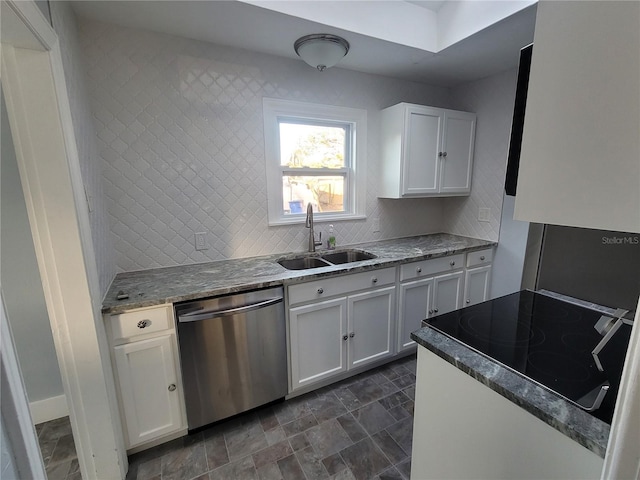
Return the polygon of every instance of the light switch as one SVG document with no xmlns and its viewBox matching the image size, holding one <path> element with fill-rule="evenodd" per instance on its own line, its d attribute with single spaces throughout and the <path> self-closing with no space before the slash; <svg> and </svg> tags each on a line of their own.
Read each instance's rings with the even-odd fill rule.
<svg viewBox="0 0 640 480">
<path fill-rule="evenodd" d="M 479 210 L 478 217 L 478 221 L 485 222 L 490 222 L 491 218 L 491 208 L 481 207 Z"/>
<path fill-rule="evenodd" d="M 380 221 L 378 217 L 374 217 L 372 221 L 372 229 L 374 233 L 379 232 L 380 232 Z"/>
</svg>

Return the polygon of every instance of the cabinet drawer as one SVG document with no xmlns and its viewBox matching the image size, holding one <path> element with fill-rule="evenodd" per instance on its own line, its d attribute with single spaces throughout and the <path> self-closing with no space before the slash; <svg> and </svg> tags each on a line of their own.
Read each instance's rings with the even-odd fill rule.
<svg viewBox="0 0 640 480">
<path fill-rule="evenodd" d="M 293 305 L 309 301 L 313 301 L 338 295 L 345 295 L 360 290 L 391 284 L 395 282 L 395 267 L 390 268 L 375 270 L 354 274 L 335 277 L 327 277 L 319 280 L 288 286 L 288 293 L 289 305 Z"/>
<path fill-rule="evenodd" d="M 429 276 L 437 273 L 446 272 L 458 269 L 464 267 L 464 254 L 458 254 L 454 255 L 448 256 L 406 264 L 401 266 L 400 279 L 402 281 Z"/>
<path fill-rule="evenodd" d="M 481 250 L 479 251 L 469 252 L 467 255 L 467 260 L 466 267 L 472 267 L 490 263 L 492 262 L 493 248 Z"/>
<path fill-rule="evenodd" d="M 124 338 L 129 338 L 145 334 L 157 332 L 172 328 L 173 311 L 171 306 L 163 306 L 131 311 L 116 315 L 112 315 L 110 318 L 112 337 L 115 342 Z"/>
</svg>

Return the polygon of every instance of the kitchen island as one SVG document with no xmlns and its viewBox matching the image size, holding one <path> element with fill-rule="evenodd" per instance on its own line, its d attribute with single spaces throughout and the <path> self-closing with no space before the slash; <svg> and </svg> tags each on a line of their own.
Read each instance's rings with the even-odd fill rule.
<svg viewBox="0 0 640 480">
<path fill-rule="evenodd" d="M 412 334 L 412 338 L 419 344 L 413 450 L 412 478 L 501 478 L 508 479 L 537 478 L 599 478 L 607 445 L 618 377 L 619 360 L 610 363 L 612 372 L 601 372 L 590 363 L 591 343 L 599 334 L 584 329 L 576 337 L 577 325 L 583 321 L 590 325 L 593 320 L 579 305 L 566 308 L 584 316 L 561 316 L 564 312 L 544 310 L 544 322 L 527 321 L 521 317 L 505 319 L 504 305 L 512 301 L 521 313 L 526 306 L 553 303 L 546 295 L 525 291 L 425 321 L 424 327 Z M 567 374 L 573 358 L 546 363 L 545 367 L 555 369 L 547 381 L 537 369 L 536 362 L 542 354 L 550 354 L 557 345 L 563 354 L 575 339 L 580 339 L 579 359 L 586 359 L 590 375 Z M 604 379 L 599 375 L 609 375 L 610 397 L 589 412 L 577 405 L 594 400 L 595 395 L 581 395 L 585 388 L 588 393 Z M 610 358 L 624 358 L 626 331 L 609 351 Z M 597 319 L 601 311 L 592 314 Z M 565 374 L 567 381 L 559 382 Z"/>
</svg>

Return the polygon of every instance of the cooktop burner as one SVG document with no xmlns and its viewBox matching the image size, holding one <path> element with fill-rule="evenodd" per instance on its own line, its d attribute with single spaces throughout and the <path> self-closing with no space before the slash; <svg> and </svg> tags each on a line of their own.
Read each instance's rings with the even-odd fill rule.
<svg viewBox="0 0 640 480">
<path fill-rule="evenodd" d="M 516 372 L 553 391 L 586 410 L 596 409 L 589 413 L 610 424 L 631 329 L 629 325 L 623 325 L 599 355 L 605 372 L 598 370 L 591 352 L 603 338 L 594 327 L 603 313 L 528 290 L 516 293 L 451 312 L 427 320 L 428 325 L 446 335 L 497 361 Z M 604 399 L 598 409 L 595 399 L 603 394 Z"/>
</svg>

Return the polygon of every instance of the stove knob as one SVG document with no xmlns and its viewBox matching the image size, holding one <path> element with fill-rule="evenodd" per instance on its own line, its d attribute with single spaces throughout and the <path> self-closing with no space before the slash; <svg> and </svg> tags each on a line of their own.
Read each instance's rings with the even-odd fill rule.
<svg viewBox="0 0 640 480">
<path fill-rule="evenodd" d="M 421 273 L 422 272 L 422 268 L 421 267 L 417 267 L 416 270 L 417 273 Z"/>
<path fill-rule="evenodd" d="M 434 313 L 438 313 L 438 309 L 436 307 L 433 311 Z"/>
<path fill-rule="evenodd" d="M 455 261 L 451 261 L 450 264 L 450 266 L 455 266 Z"/>
<path fill-rule="evenodd" d="M 470 303 L 470 299 L 467 299 L 466 302 L 468 305 Z"/>
<path fill-rule="evenodd" d="M 318 294 L 323 294 L 324 292 L 323 288 L 318 288 L 317 291 Z"/>
<path fill-rule="evenodd" d="M 429 315 L 433 314 L 433 310 L 429 310 L 428 313 Z"/>
</svg>

